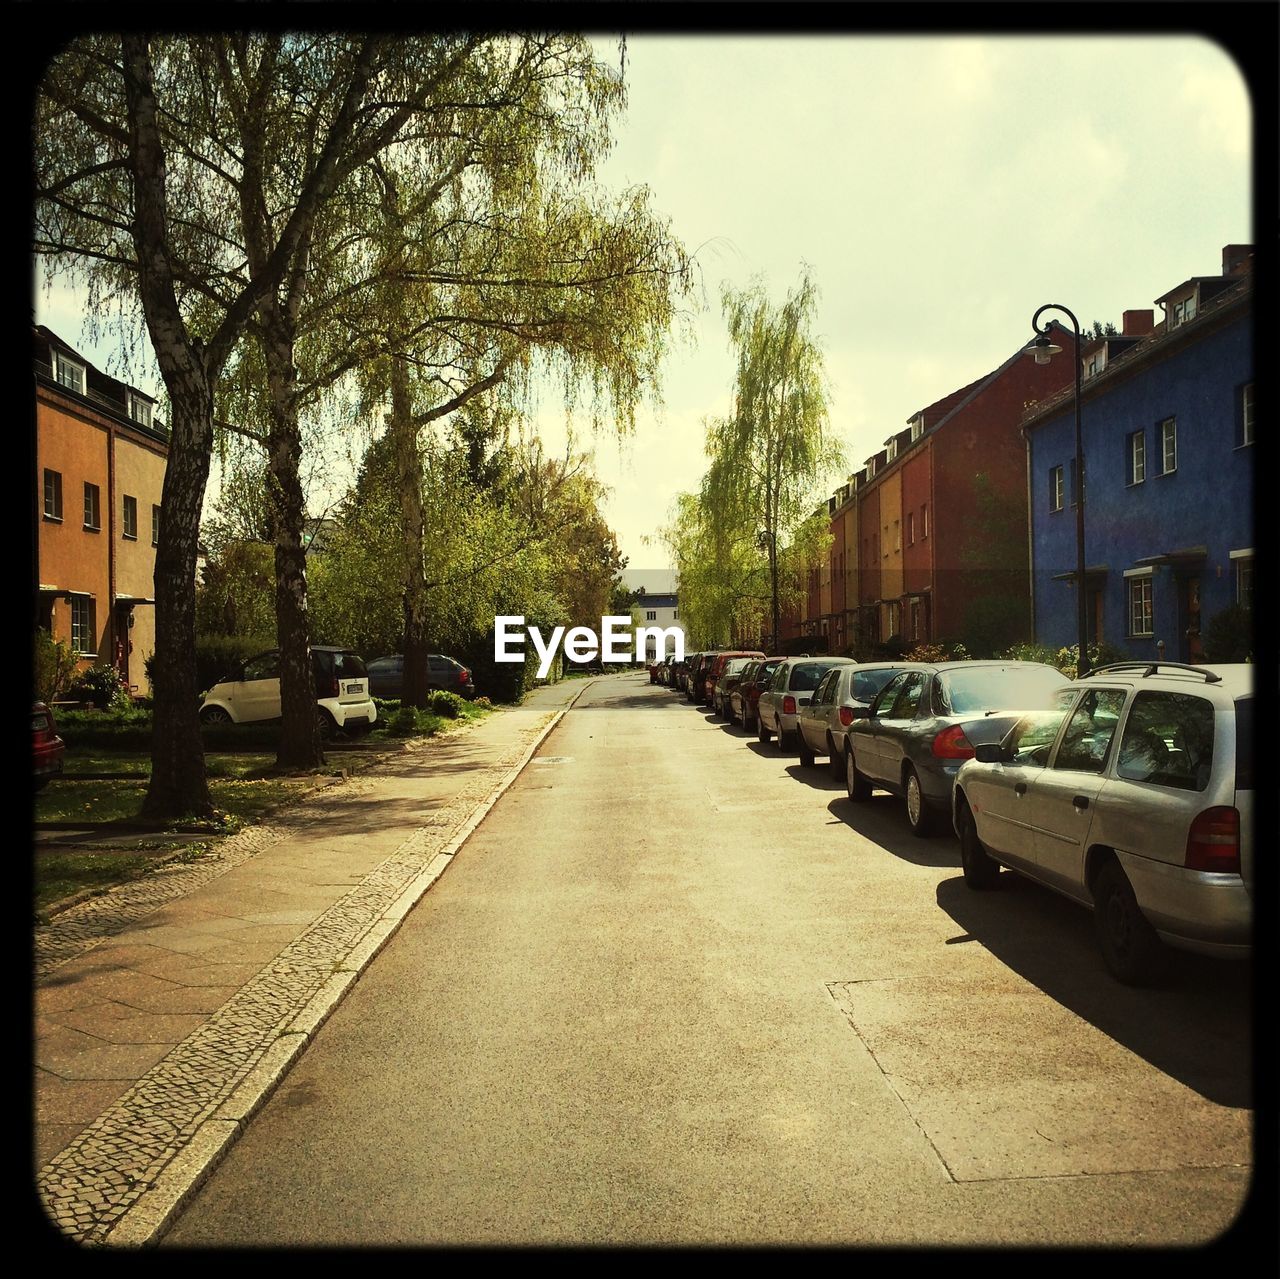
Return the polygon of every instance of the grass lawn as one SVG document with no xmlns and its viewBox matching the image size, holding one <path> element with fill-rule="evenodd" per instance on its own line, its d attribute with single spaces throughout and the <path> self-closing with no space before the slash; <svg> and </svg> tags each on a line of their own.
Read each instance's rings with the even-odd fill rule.
<svg viewBox="0 0 1280 1279">
<path fill-rule="evenodd" d="M 145 874 L 161 865 L 177 860 L 191 861 L 208 854 L 208 843 L 176 844 L 171 841 L 139 841 L 129 847 L 106 850 L 47 850 L 36 853 L 34 890 L 36 918 L 43 921 L 50 906 L 82 893 L 104 890 Z"/>
</svg>

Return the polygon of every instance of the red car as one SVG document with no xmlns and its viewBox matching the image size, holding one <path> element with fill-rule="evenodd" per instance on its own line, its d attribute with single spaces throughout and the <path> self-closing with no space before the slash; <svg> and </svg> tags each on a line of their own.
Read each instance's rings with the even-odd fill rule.
<svg viewBox="0 0 1280 1279">
<path fill-rule="evenodd" d="M 62 775 L 65 750 L 65 744 L 56 731 L 56 725 L 52 711 L 44 702 L 33 702 L 32 720 L 33 742 L 33 772 L 35 789 L 40 790 L 52 776 Z"/>
<path fill-rule="evenodd" d="M 743 677 L 730 694 L 730 720 L 739 722 L 746 730 L 756 727 L 756 707 L 761 693 L 771 679 L 778 666 L 787 659 L 781 656 L 773 656 L 757 661 L 743 673 Z"/>
</svg>

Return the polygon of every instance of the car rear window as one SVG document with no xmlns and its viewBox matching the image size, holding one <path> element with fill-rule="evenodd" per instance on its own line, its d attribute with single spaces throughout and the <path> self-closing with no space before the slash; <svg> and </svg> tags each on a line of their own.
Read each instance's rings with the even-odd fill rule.
<svg viewBox="0 0 1280 1279">
<path fill-rule="evenodd" d="M 727 664 L 723 673 L 726 675 L 734 675 L 745 670 L 748 664 L 747 659 L 732 659 Z"/>
<path fill-rule="evenodd" d="M 367 677 L 367 669 L 362 659 L 355 653 L 344 652 L 335 654 L 335 676 L 340 679 L 355 679 Z"/>
<path fill-rule="evenodd" d="M 1236 789 L 1241 790 L 1254 790 L 1253 727 L 1253 697 L 1238 698 L 1235 703 L 1236 733 Z"/>
<path fill-rule="evenodd" d="M 942 673 L 939 678 L 944 713 L 960 715 L 991 710 L 1036 710 L 1048 707 L 1054 693 L 1061 690 L 1066 680 L 1062 674 L 1049 666 L 1024 667 L 981 667 L 969 670 L 959 669 Z"/>
<path fill-rule="evenodd" d="M 832 664 L 810 663 L 805 663 L 792 668 L 788 684 L 790 690 L 802 691 L 815 689 L 825 674 L 830 668 Z"/>
<path fill-rule="evenodd" d="M 897 672 L 893 669 L 868 671 L 854 671 L 851 694 L 856 701 L 870 702 Z"/>
<path fill-rule="evenodd" d="M 1117 773 L 1123 779 L 1179 789 L 1202 791 L 1207 787 L 1211 775 L 1215 729 L 1215 707 L 1207 698 L 1182 693 L 1145 691 L 1135 696 L 1126 720 L 1118 756 Z"/>
</svg>

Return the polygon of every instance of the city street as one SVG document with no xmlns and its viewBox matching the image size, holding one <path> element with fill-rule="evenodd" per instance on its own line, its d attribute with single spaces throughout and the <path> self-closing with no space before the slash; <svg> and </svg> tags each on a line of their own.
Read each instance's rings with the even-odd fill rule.
<svg viewBox="0 0 1280 1279">
<path fill-rule="evenodd" d="M 1253 1112 L 1249 967 L 1176 955 L 1169 983 L 1153 991 L 1121 987 L 1106 974 L 1087 911 L 1006 872 L 997 891 L 978 895 L 965 887 L 954 837 L 913 838 L 898 800 L 882 794 L 855 808 L 821 761 L 812 770 L 637 673 L 591 684 L 339 1006 L 162 1240 L 162 1247 L 468 1244 L 1186 1245 L 1210 1241 L 1231 1224 L 1249 1192 Z"/>
</svg>

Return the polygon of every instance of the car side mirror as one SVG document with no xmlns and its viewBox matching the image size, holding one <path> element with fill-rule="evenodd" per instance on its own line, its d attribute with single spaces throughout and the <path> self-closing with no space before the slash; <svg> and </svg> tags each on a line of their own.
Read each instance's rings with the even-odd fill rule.
<svg viewBox="0 0 1280 1279">
<path fill-rule="evenodd" d="M 1007 753 L 999 743 L 987 743 L 975 746 L 975 758 L 978 762 L 991 764 L 1005 762 L 1012 758 L 1011 753 Z"/>
</svg>

